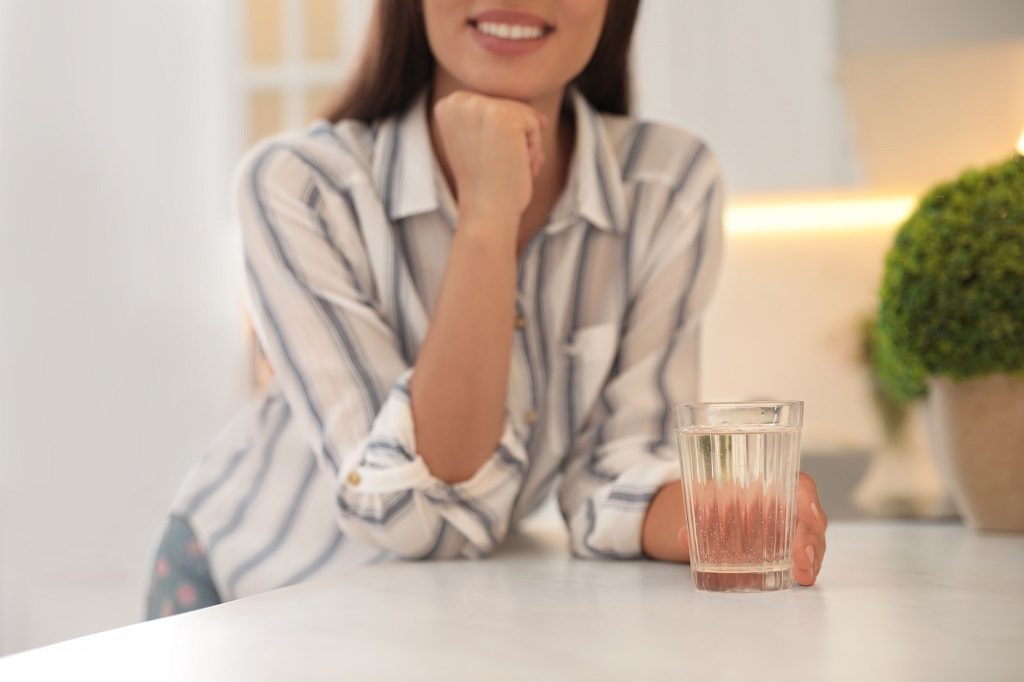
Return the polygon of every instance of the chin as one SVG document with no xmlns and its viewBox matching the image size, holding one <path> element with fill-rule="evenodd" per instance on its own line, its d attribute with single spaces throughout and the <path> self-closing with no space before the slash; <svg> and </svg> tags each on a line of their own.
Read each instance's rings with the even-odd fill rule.
<svg viewBox="0 0 1024 682">
<path fill-rule="evenodd" d="M 473 92 L 492 97 L 510 99 L 526 102 L 537 100 L 546 94 L 565 86 L 540 86 L 536 84 L 511 84 L 505 79 L 496 76 L 491 78 L 476 78 L 465 82 L 465 87 Z"/>
</svg>

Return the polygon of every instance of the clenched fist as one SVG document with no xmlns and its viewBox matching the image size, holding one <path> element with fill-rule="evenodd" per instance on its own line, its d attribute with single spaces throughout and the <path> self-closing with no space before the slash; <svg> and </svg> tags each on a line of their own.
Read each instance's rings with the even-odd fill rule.
<svg viewBox="0 0 1024 682">
<path fill-rule="evenodd" d="M 541 139 L 541 129 L 548 124 L 547 117 L 525 103 L 513 100 L 487 96 L 467 91 L 456 91 L 438 100 L 433 109 L 442 144 L 456 184 L 455 190 L 461 214 L 486 215 L 513 219 L 516 225 L 532 198 L 533 182 L 545 160 Z"/>
</svg>

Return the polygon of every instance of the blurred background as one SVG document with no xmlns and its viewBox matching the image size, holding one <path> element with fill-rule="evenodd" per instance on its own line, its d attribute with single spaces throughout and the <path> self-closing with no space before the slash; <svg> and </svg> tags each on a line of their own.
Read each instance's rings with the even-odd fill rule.
<svg viewBox="0 0 1024 682">
<path fill-rule="evenodd" d="M 233 166 L 244 150 L 265 135 L 305 125 L 323 112 L 358 51 L 372 0 L 0 0 L 0 655 L 139 620 L 148 565 L 175 489 L 210 439 L 264 376 L 244 312 L 238 236 L 232 224 L 229 190 Z M 1007 158 L 1024 126 L 1024 4 L 1018 0 L 794 0 L 644 0 L 635 42 L 636 114 L 685 126 L 705 137 L 723 160 L 730 192 L 725 270 L 705 330 L 705 399 L 789 398 L 806 400 L 805 465 L 822 480 L 825 503 L 834 516 L 881 515 L 941 516 L 950 512 L 914 410 L 898 447 L 886 433 L 863 356 L 863 328 L 874 312 L 885 253 L 897 227 L 926 188 L 966 168 Z"/>
</svg>

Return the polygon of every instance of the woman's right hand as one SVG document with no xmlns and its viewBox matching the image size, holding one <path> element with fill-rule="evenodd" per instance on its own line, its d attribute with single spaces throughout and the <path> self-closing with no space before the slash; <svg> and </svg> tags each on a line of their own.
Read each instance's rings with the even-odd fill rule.
<svg viewBox="0 0 1024 682">
<path fill-rule="evenodd" d="M 456 91 L 437 101 L 433 110 L 449 165 L 455 180 L 460 214 L 496 216 L 513 219 L 516 226 L 532 198 L 533 182 L 545 160 L 541 140 L 541 127 L 547 124 L 547 117 L 525 103 L 508 99 L 491 97 L 468 91 Z"/>
</svg>

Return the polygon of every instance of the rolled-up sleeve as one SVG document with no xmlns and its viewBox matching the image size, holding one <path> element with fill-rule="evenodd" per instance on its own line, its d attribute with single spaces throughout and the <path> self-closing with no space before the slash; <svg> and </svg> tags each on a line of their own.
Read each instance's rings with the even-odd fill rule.
<svg viewBox="0 0 1024 682">
<path fill-rule="evenodd" d="M 417 450 L 408 386 L 414 369 L 403 358 L 397 334 L 381 313 L 369 264 L 357 196 L 305 153 L 280 141 L 270 141 L 248 154 L 235 174 L 238 219 L 241 227 L 249 301 L 257 335 L 311 451 L 332 482 L 337 524 L 345 535 L 408 558 L 480 556 L 492 551 L 506 535 L 512 508 L 526 471 L 526 450 L 508 423 L 489 460 L 468 480 L 452 485 L 433 476 Z M 377 220 L 377 229 L 391 229 Z"/>
<path fill-rule="evenodd" d="M 642 526 L 649 504 L 660 488 L 681 478 L 673 428 L 672 404 L 698 399 L 700 323 L 720 271 L 722 239 L 722 185 L 718 161 L 703 147 L 686 185 L 667 192 L 661 219 L 653 228 L 626 312 L 618 356 L 602 391 L 595 416 L 573 444 L 559 494 L 559 504 L 569 529 L 573 554 L 587 558 L 642 558 Z"/>
</svg>

